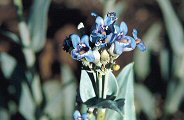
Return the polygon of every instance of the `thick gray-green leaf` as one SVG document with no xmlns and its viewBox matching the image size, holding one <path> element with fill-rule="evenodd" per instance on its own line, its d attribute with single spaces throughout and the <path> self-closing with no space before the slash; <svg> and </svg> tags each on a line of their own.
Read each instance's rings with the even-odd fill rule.
<svg viewBox="0 0 184 120">
<path fill-rule="evenodd" d="M 103 1 L 104 3 L 104 15 L 105 15 L 109 12 L 116 12 L 116 16 L 117 14 L 118 18 L 125 9 L 126 5 L 125 3 L 127 3 L 122 0 L 118 1 L 118 2 L 117 4 L 116 0 L 105 0 Z"/>
<path fill-rule="evenodd" d="M 30 91 L 29 90 L 29 89 L 25 83 L 22 83 L 22 92 L 20 100 L 20 104 L 19 109 L 20 112 L 26 119 L 31 120 L 35 120 L 34 116 L 35 108 L 36 107 L 31 95 Z"/>
<path fill-rule="evenodd" d="M 117 81 L 113 73 L 111 71 L 109 76 L 108 83 L 108 88 L 107 86 L 108 90 L 107 95 L 116 96 L 117 96 L 119 88 L 118 85 Z"/>
<path fill-rule="evenodd" d="M 5 53 L 1 53 L 0 56 L 1 66 L 0 66 L 3 73 L 6 78 L 10 78 L 15 68 L 17 63 L 15 59 L 11 56 Z"/>
<path fill-rule="evenodd" d="M 144 114 L 145 112 L 150 120 L 154 120 L 156 119 L 156 115 L 155 111 L 156 107 L 155 109 L 156 105 L 155 99 L 154 97 L 148 89 L 144 86 L 140 84 L 135 84 L 135 96 L 136 102 L 140 108 L 141 109 L 144 111 Z"/>
<path fill-rule="evenodd" d="M 7 110 L 3 108 L 0 107 L 0 120 L 10 120 L 10 116 Z"/>
<path fill-rule="evenodd" d="M 63 92 L 63 104 L 62 108 L 64 111 L 63 110 L 62 114 L 64 117 L 64 119 L 71 119 L 73 118 L 72 114 L 73 115 L 74 108 L 75 106 L 76 94 L 77 86 L 75 81 L 76 81 L 73 73 L 72 72 L 72 71 L 68 65 L 64 65 L 61 67 L 62 71 L 61 69 L 62 74 L 61 72 L 62 76 L 62 81 L 63 85 L 67 85 L 66 87 L 64 86 L 64 88 L 62 92 Z"/>
<path fill-rule="evenodd" d="M 46 82 L 44 82 L 43 87 L 44 92 L 46 96 L 47 104 L 44 110 L 44 113 L 48 114 L 52 119 L 61 118 L 61 114 L 63 111 L 63 106 L 62 108 L 64 100 L 63 97 L 63 93 L 61 87 L 61 83 L 57 80 L 51 79 L 53 80 L 50 80 Z"/>
<path fill-rule="evenodd" d="M 161 40 L 160 42 L 159 36 L 161 31 L 161 23 L 159 22 L 155 22 L 148 30 L 143 37 L 143 42 L 144 40 L 147 50 L 145 52 L 141 52 L 141 51 L 137 49 L 135 52 L 134 61 L 135 59 L 135 72 L 138 78 L 138 79 L 142 80 L 146 80 L 145 79 L 150 72 L 150 52 L 153 51 L 158 53 L 162 46 Z M 143 66 L 145 67 L 142 67 Z"/>
<path fill-rule="evenodd" d="M 123 120 L 134 120 L 136 119 L 135 114 L 134 97 L 133 78 L 134 80 L 133 75 L 133 63 L 131 63 L 124 67 L 123 69 L 118 76 L 117 79 L 119 87 L 119 92 L 117 98 L 117 99 L 124 98 L 125 98 L 125 102 L 124 109 L 122 112 L 124 113 L 124 118 Z M 107 120 L 111 120 L 114 119 L 118 120 L 122 120 L 122 118 L 119 114 L 113 111 L 108 111 L 107 114 Z"/>
<path fill-rule="evenodd" d="M 166 26 L 167 31 L 169 34 L 168 33 L 170 40 L 169 38 L 171 45 L 171 46 L 175 54 L 183 54 L 184 50 L 184 40 L 183 42 L 184 38 L 184 31 L 182 25 L 179 20 L 171 4 L 170 0 L 157 0 L 158 3 L 162 11 L 164 19 Z"/>
<path fill-rule="evenodd" d="M 40 82 L 41 82 L 39 77 L 38 74 L 35 74 L 31 85 L 32 89 L 36 104 L 39 105 L 40 105 L 43 99 L 41 88 L 42 87 Z"/>
<path fill-rule="evenodd" d="M 18 25 L 19 29 L 19 30 L 21 41 L 23 45 L 23 46 L 28 47 L 30 46 L 31 41 L 30 32 L 27 25 L 25 21 L 20 21 Z"/>
<path fill-rule="evenodd" d="M 183 93 L 184 89 L 184 80 L 180 81 L 179 82 L 175 87 L 174 92 L 172 96 L 168 96 L 166 100 L 166 105 L 165 106 L 166 112 L 172 114 L 176 112 L 181 104 L 182 100 L 184 96 L 184 91 Z"/>
<path fill-rule="evenodd" d="M 99 102 L 93 107 L 98 108 L 103 108 L 110 109 L 116 111 L 119 115 L 119 116 L 123 117 L 122 111 L 123 109 L 124 103 L 124 99 L 120 99 L 115 101 L 111 100 L 104 100 L 100 102 Z"/>
<path fill-rule="evenodd" d="M 81 73 L 80 86 L 79 91 L 80 89 L 80 96 L 83 102 L 85 102 L 89 99 L 95 97 L 96 97 L 94 89 L 90 78 L 88 75 L 88 73 L 84 70 L 82 70 Z"/>
<path fill-rule="evenodd" d="M 46 39 L 47 23 L 47 19 L 48 11 L 51 1 L 52 0 L 34 0 L 33 7 L 32 5 L 31 12 L 29 20 L 29 28 L 32 40 L 32 43 L 31 44 L 34 51 L 37 52 L 39 51 L 44 47 Z"/>
<path fill-rule="evenodd" d="M 28 67 L 32 67 L 35 63 L 36 59 L 36 57 L 32 49 L 30 48 L 23 48 L 23 51 L 26 62 L 26 64 Z"/>
<path fill-rule="evenodd" d="M 17 35 L 9 31 L 0 30 L 0 33 L 9 38 L 13 41 L 18 44 L 20 44 L 20 40 Z"/>
<path fill-rule="evenodd" d="M 76 84 L 75 79 L 73 73 L 72 73 L 70 68 L 66 65 L 65 65 L 61 67 L 62 81 L 62 82 L 57 81 L 59 80 L 51 80 L 45 83 L 44 86 L 44 90 L 46 94 L 46 97 L 48 101 L 47 105 L 44 111 L 53 119 L 72 119 L 72 117 L 75 105 L 76 91 Z"/>
<path fill-rule="evenodd" d="M 160 51 L 160 60 L 161 74 L 164 79 L 165 77 L 165 80 L 169 80 L 169 51 L 166 49 L 164 49 Z"/>
</svg>

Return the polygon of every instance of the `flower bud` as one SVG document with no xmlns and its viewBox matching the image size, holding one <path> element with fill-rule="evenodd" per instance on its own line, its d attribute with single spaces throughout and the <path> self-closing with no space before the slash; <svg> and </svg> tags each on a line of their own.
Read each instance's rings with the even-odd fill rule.
<svg viewBox="0 0 184 120">
<path fill-rule="evenodd" d="M 119 56 L 117 53 L 116 55 L 114 51 L 115 47 L 115 44 L 114 43 L 110 45 L 112 46 L 108 49 L 108 50 L 111 56 L 115 57 L 113 58 L 118 58 Z"/>
<path fill-rule="evenodd" d="M 110 59 L 109 54 L 107 51 L 108 50 L 103 50 L 101 53 L 101 63 L 103 64 L 107 64 L 108 63 Z"/>
<path fill-rule="evenodd" d="M 113 64 L 113 69 L 114 71 L 118 71 L 120 69 L 120 65 L 115 64 L 114 66 Z"/>
</svg>

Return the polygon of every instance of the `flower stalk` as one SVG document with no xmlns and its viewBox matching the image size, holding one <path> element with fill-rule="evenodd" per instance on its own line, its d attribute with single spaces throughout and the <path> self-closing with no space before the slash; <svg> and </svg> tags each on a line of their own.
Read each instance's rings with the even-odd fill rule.
<svg viewBox="0 0 184 120">
<path fill-rule="evenodd" d="M 102 93 L 102 96 L 98 96 L 104 99 L 106 99 L 108 90 L 108 86 L 109 74 L 110 70 L 108 69 L 106 69 L 104 75 L 104 85 L 103 82 L 102 75 L 98 76 L 102 79 L 99 79 L 99 83 L 102 83 L 98 85 L 100 86 L 99 90 L 99 93 Z M 97 120 L 105 120 L 106 113 L 106 109 L 104 108 L 99 108 L 97 112 Z"/>
<path fill-rule="evenodd" d="M 111 109 L 115 110 L 121 114 L 122 106 L 125 99 L 116 100 L 116 94 L 115 94 L 118 87 L 114 78 L 109 76 L 113 76 L 111 72 L 113 70 L 117 71 L 121 67 L 115 64 L 115 60 L 124 52 L 133 50 L 137 47 L 142 51 L 146 50 L 144 43 L 139 37 L 138 39 L 138 33 L 136 29 L 133 29 L 132 33 L 132 37 L 127 35 L 128 31 L 128 28 L 125 22 L 121 22 L 120 26 L 114 24 L 117 20 L 116 13 L 110 11 L 104 19 L 96 14 L 92 12 L 92 16 L 96 17 L 95 26 L 90 35 L 83 35 L 72 34 L 64 40 L 64 47 L 63 49 L 67 52 L 71 53 L 72 58 L 76 60 L 81 61 L 83 65 L 83 68 L 86 72 L 84 72 L 83 77 L 86 80 L 82 79 L 80 82 L 80 93 L 79 93 L 81 97 L 82 103 L 86 104 L 88 107 L 92 107 L 97 110 L 97 114 L 95 114 L 97 120 L 105 120 L 106 112 L 107 109 Z M 75 120 L 91 120 L 90 116 L 80 115 L 78 110 L 74 115 Z M 79 30 L 84 29 L 84 25 L 80 23 L 78 28 Z M 109 86 L 109 82 L 113 87 Z M 94 72 L 96 74 L 90 74 Z M 87 71 L 92 71 L 88 73 Z M 89 88 L 86 87 L 89 86 Z"/>
</svg>

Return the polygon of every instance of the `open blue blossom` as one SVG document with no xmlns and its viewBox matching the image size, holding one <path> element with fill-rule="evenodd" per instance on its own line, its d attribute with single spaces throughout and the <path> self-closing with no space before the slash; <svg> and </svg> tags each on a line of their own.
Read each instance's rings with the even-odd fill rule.
<svg viewBox="0 0 184 120">
<path fill-rule="evenodd" d="M 78 35 L 74 34 L 70 36 L 72 37 L 71 38 L 74 49 L 71 51 L 71 55 L 73 59 L 80 60 L 84 58 L 89 62 L 94 62 L 95 60 L 95 56 L 94 56 L 90 46 L 89 45 L 89 37 L 86 35 L 82 36 L 81 40 L 80 37 Z"/>
<path fill-rule="evenodd" d="M 115 54 L 119 54 L 118 55 L 122 54 L 122 52 L 126 51 L 130 51 L 134 49 L 135 49 L 136 45 L 136 43 L 135 39 L 131 37 L 126 35 L 128 32 L 128 28 L 125 22 L 121 22 L 120 27 L 116 26 L 115 28 L 118 34 L 117 35 L 115 39 L 113 39 L 114 45 L 114 50 Z"/>
<path fill-rule="evenodd" d="M 116 17 L 116 13 L 114 12 L 109 12 L 104 20 L 104 22 L 105 26 L 109 26 L 114 24 L 117 20 L 119 18 Z"/>
<path fill-rule="evenodd" d="M 88 120 L 88 113 L 83 113 L 82 116 L 83 120 Z"/>
<path fill-rule="evenodd" d="M 105 18 L 104 19 L 96 14 L 97 13 L 91 13 L 92 16 L 96 17 L 96 18 L 95 22 L 97 27 L 101 27 L 105 29 L 108 29 L 106 28 L 112 25 L 116 22 L 118 18 L 116 17 L 116 13 L 114 12 L 109 12 Z"/>
<path fill-rule="evenodd" d="M 79 111 L 77 110 L 76 110 L 73 115 L 75 120 L 82 120 L 81 117 L 81 115 Z"/>
<path fill-rule="evenodd" d="M 96 25 L 92 32 L 90 36 L 90 40 L 93 44 L 94 42 L 96 46 L 99 46 L 104 47 L 108 44 L 107 43 L 111 42 L 114 37 L 113 34 L 115 30 L 114 25 L 115 21 L 116 23 L 117 18 L 115 13 L 114 12 L 108 13 L 106 17 L 105 18 L 104 20 L 102 17 L 98 16 L 94 13 L 91 13 L 93 14 L 91 15 L 96 17 L 95 24 L 96 22 Z"/>
<path fill-rule="evenodd" d="M 146 49 L 144 42 L 139 38 L 137 36 L 138 33 L 136 29 L 135 30 L 134 28 L 132 33 L 134 38 L 136 42 L 137 47 L 142 51 L 145 51 Z"/>
<path fill-rule="evenodd" d="M 75 120 L 88 120 L 88 113 L 83 113 L 82 116 L 78 110 L 76 110 L 73 115 Z"/>
</svg>

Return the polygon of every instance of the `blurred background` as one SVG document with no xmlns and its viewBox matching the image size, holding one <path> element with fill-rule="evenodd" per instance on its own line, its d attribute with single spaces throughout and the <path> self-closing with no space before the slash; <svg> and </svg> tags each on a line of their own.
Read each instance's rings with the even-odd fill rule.
<svg viewBox="0 0 184 120">
<path fill-rule="evenodd" d="M 118 18 L 118 22 L 125 21 L 129 28 L 129 36 L 134 28 L 138 29 L 139 37 L 146 43 L 147 51 L 143 53 L 138 50 L 124 53 L 117 59 L 117 63 L 121 66 L 121 70 L 127 64 L 131 62 L 135 62 L 134 66 L 135 80 L 134 86 L 135 94 L 135 103 L 137 120 L 184 120 L 184 26 L 184 0 L 0 0 L 0 120 L 72 120 L 73 113 L 75 106 L 76 91 L 80 78 L 80 63 L 71 59 L 70 55 L 62 50 L 63 39 L 72 33 L 78 33 L 77 26 L 80 22 L 84 23 L 86 30 L 86 34 L 90 33 L 91 28 L 94 24 L 95 18 L 90 15 L 91 12 L 95 12 L 99 15 L 104 16 L 109 12 L 116 11 Z M 118 75 L 119 71 L 114 74 Z"/>
</svg>

